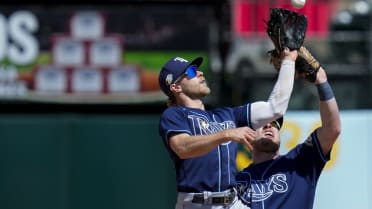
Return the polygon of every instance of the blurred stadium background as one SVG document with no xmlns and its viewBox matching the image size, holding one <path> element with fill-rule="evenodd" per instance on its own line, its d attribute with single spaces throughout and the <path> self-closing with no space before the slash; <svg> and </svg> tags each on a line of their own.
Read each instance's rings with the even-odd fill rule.
<svg viewBox="0 0 372 209">
<path fill-rule="evenodd" d="M 304 8 L 297 10 L 290 6 L 290 0 L 110 0 L 90 2 L 86 0 L 48 1 L 1 0 L 0 8 L 0 209 L 143 209 L 174 208 L 176 195 L 174 171 L 157 131 L 159 116 L 166 107 L 165 98 L 158 88 L 157 75 L 163 63 L 173 56 L 180 56 L 190 59 L 196 56 L 202 56 L 206 59 L 202 67 L 213 93 L 205 101 L 209 108 L 225 105 L 232 106 L 267 98 L 274 84 L 275 74 L 266 53 L 273 47 L 266 34 L 264 21 L 268 16 L 270 7 L 284 7 L 301 12 L 308 16 L 309 24 L 305 43 L 326 69 L 338 100 L 341 111 L 343 132 L 332 153 L 332 160 L 328 165 L 320 181 L 314 209 L 339 208 L 372 209 L 372 165 L 369 160 L 369 154 L 372 118 L 372 41 L 371 0 L 308 0 Z M 284 127 L 281 151 L 285 152 L 303 139 L 319 121 L 317 93 L 313 86 L 300 81 L 296 81 Z M 250 154 L 241 146 L 238 158 L 238 170 L 250 163 Z"/>
</svg>

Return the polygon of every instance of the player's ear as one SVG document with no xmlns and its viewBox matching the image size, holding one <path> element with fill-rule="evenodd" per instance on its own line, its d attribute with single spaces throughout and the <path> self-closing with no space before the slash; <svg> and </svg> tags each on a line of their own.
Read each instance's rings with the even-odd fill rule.
<svg viewBox="0 0 372 209">
<path fill-rule="evenodd" d="M 178 84 L 171 84 L 170 87 L 171 92 L 175 93 L 179 93 L 182 92 L 182 86 Z"/>
</svg>

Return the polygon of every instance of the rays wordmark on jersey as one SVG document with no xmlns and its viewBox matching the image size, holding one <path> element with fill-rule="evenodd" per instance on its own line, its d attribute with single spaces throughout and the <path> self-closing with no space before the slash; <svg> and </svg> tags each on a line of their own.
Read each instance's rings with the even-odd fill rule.
<svg viewBox="0 0 372 209">
<path fill-rule="evenodd" d="M 238 186 L 238 191 L 243 195 L 241 196 L 243 200 L 244 201 L 249 203 L 254 202 L 258 202 L 263 201 L 267 199 L 272 195 L 275 193 L 284 193 L 288 190 L 288 186 L 287 179 L 285 174 L 279 173 L 280 174 L 275 174 L 273 175 L 269 178 L 265 180 L 251 180 L 250 182 L 246 182 L 242 181 L 237 182 Z"/>
<path fill-rule="evenodd" d="M 211 121 L 206 117 L 202 115 L 189 115 L 188 117 L 192 122 L 194 130 L 200 132 L 200 134 L 205 134 L 203 135 L 214 133 L 221 131 L 225 129 L 234 128 L 236 127 L 234 122 L 230 120 L 225 121 L 221 122 Z"/>
</svg>

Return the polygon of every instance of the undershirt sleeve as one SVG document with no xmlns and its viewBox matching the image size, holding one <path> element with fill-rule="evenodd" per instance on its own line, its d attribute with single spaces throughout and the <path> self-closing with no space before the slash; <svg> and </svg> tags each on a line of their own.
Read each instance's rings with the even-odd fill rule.
<svg viewBox="0 0 372 209">
<path fill-rule="evenodd" d="M 289 101 L 293 88 L 294 78 L 295 62 L 290 60 L 284 60 L 281 65 L 280 71 L 278 77 L 274 87 L 267 101 L 261 101 L 255 102 L 251 104 L 251 116 L 252 128 L 256 129 L 278 118 L 283 116 L 287 110 Z"/>
</svg>

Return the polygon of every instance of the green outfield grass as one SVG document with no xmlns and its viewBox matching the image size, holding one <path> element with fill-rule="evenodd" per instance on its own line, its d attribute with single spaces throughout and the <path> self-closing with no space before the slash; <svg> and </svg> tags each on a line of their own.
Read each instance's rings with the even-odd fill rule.
<svg viewBox="0 0 372 209">
<path fill-rule="evenodd" d="M 130 51 L 124 53 L 126 54 L 123 57 L 124 62 L 128 63 L 132 63 L 141 65 L 145 70 L 152 71 L 159 71 L 162 65 L 166 62 L 172 57 L 179 56 L 184 58 L 190 60 L 198 56 L 201 56 L 206 59 L 204 62 L 201 69 L 206 69 L 208 65 L 207 64 L 208 60 L 205 58 L 207 58 L 207 54 L 204 52 L 196 52 L 174 51 L 154 51 L 150 52 L 138 51 Z"/>
<path fill-rule="evenodd" d="M 205 59 L 201 69 L 205 71 L 208 65 L 207 54 L 206 52 L 198 51 L 187 52 L 183 51 L 124 51 L 123 58 L 123 63 L 134 64 L 138 65 L 145 71 L 152 71 L 156 72 L 160 70 L 161 66 L 172 57 L 179 56 L 184 58 L 190 60 L 198 56 L 202 56 Z M 51 64 L 52 61 L 49 50 L 48 52 L 41 52 L 38 58 L 32 63 L 28 65 L 16 66 L 20 72 L 24 72 L 31 71 L 36 65 Z M 1 60 L 0 64 L 7 65 L 12 64 L 7 60 Z"/>
</svg>

